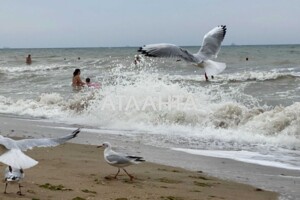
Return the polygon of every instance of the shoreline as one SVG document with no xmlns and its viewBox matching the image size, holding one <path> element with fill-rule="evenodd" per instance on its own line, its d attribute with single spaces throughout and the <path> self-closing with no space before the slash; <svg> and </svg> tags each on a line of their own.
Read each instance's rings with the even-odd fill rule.
<svg viewBox="0 0 300 200">
<path fill-rule="evenodd" d="M 107 200 L 136 200 L 140 199 L 159 200 L 190 200 L 209 199 L 213 200 L 222 199 L 229 199 L 234 200 L 245 199 L 252 200 L 277 199 L 277 194 L 247 185 L 225 180 L 219 179 L 205 175 L 199 172 L 190 171 L 180 168 L 156 164 L 148 162 L 126 168 L 128 171 L 136 177 L 131 182 L 127 175 L 121 172 L 117 180 L 109 178 L 116 174 L 117 169 L 108 165 L 103 158 L 103 149 L 101 150 L 92 145 L 86 145 L 71 143 L 67 143 L 57 147 L 49 148 L 37 148 L 28 152 L 28 155 L 38 160 L 39 164 L 32 168 L 25 170 L 25 177 L 23 182 L 21 183 L 24 196 L 18 196 L 16 192 L 18 188 L 17 184 L 9 184 L 7 190 L 8 194 L 0 193 L 0 199 L 53 199 L 92 200 L 96 199 Z M 4 170 L 5 166 L 1 163 L 0 168 Z"/>
<path fill-rule="evenodd" d="M 125 148 L 125 151 L 139 154 L 152 163 L 157 163 L 170 168 L 170 166 L 178 167 L 181 169 L 195 171 L 193 172 L 201 171 L 206 175 L 216 177 L 222 181 L 228 180 L 238 182 L 234 184 L 240 185 L 247 184 L 254 186 L 254 188 L 260 188 L 264 190 L 268 190 L 277 192 L 281 195 L 280 199 L 295 199 L 300 197 L 300 192 L 296 191 L 299 187 L 300 181 L 298 177 L 300 177 L 300 171 L 290 170 L 263 166 L 235 161 L 229 159 L 215 158 L 203 156 L 197 156 L 189 154 L 183 152 L 173 151 L 169 149 L 159 148 L 147 145 L 139 144 L 138 141 L 132 141 L 129 136 L 124 136 L 118 133 L 116 134 L 97 134 L 87 128 L 83 128 L 82 132 L 78 137 L 71 141 L 71 143 L 75 143 L 89 145 L 99 145 L 101 142 L 108 141 L 115 145 Z M 1 127 L 1 134 L 10 137 L 22 137 L 26 138 L 31 137 L 37 138 L 42 137 L 57 137 L 69 132 L 67 129 L 72 130 L 79 125 L 69 125 L 61 123 L 50 122 L 43 120 L 38 120 L 30 118 L 23 118 L 18 116 L 8 115 L 0 115 Z M 43 151 L 41 147 L 32 151 Z M 114 171 L 113 167 L 108 171 Z M 33 171 L 35 167 L 29 170 Z M 102 157 L 101 153 L 99 157 Z"/>
</svg>

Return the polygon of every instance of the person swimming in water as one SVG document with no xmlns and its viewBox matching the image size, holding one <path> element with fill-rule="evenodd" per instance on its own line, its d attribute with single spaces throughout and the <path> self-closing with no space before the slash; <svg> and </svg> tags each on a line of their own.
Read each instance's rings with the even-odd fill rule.
<svg viewBox="0 0 300 200">
<path fill-rule="evenodd" d="M 29 54 L 26 59 L 26 64 L 30 65 L 32 63 L 31 56 L 30 54 Z"/>
<path fill-rule="evenodd" d="M 141 62 L 141 58 L 140 55 L 135 55 L 134 64 L 136 65 L 140 63 Z"/>
<path fill-rule="evenodd" d="M 101 83 L 91 83 L 90 78 L 86 78 L 86 85 L 89 87 L 96 88 L 94 89 L 99 89 L 101 85 L 99 84 Z"/>
<path fill-rule="evenodd" d="M 80 73 L 81 73 L 80 69 L 75 69 L 75 71 L 73 73 L 72 86 L 75 87 L 80 87 L 85 85 L 86 83 L 83 82 L 80 77 Z"/>
</svg>

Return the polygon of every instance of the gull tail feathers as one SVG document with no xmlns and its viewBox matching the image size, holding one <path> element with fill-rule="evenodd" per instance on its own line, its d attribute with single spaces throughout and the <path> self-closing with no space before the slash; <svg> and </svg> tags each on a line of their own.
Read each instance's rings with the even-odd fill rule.
<svg viewBox="0 0 300 200">
<path fill-rule="evenodd" d="M 30 168 L 38 164 L 38 161 L 35 160 L 24 154 L 21 150 L 17 149 L 11 149 L 0 156 L 0 162 L 1 162 L 14 168 L 21 169 L 25 169 Z"/>
<path fill-rule="evenodd" d="M 143 157 L 135 156 L 128 156 L 126 157 L 130 159 L 134 162 L 138 162 L 137 163 L 141 162 L 145 162 L 144 158 Z"/>
<path fill-rule="evenodd" d="M 225 70 L 226 66 L 226 64 L 225 63 L 217 62 L 210 60 L 206 60 L 205 62 L 204 60 L 203 66 L 204 64 L 204 69 L 207 75 L 210 76 L 216 75 L 219 74 Z"/>
</svg>

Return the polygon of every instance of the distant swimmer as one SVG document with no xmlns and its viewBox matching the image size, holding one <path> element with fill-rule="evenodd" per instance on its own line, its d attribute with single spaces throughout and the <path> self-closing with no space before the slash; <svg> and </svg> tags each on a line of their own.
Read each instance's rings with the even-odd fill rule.
<svg viewBox="0 0 300 200">
<path fill-rule="evenodd" d="M 31 56 L 30 54 L 29 54 L 26 59 L 26 64 L 30 65 L 32 63 Z"/>
<path fill-rule="evenodd" d="M 85 85 L 85 83 L 81 80 L 80 75 L 81 72 L 80 69 L 75 69 L 75 71 L 73 73 L 72 86 L 75 87 L 80 87 Z"/>
<path fill-rule="evenodd" d="M 246 59 L 247 62 L 249 60 L 247 56 Z"/>
<path fill-rule="evenodd" d="M 214 28 L 205 35 L 204 37 L 202 46 L 197 53 L 193 54 L 186 50 L 175 45 L 166 43 L 154 44 L 146 45 L 138 49 L 138 52 L 140 52 L 146 56 L 153 57 L 172 57 L 189 62 L 193 63 L 197 67 L 204 68 L 206 81 L 208 81 L 208 76 L 213 76 L 219 74 L 227 68 L 225 63 L 216 62 L 211 60 L 212 58 L 216 58 L 218 54 L 221 47 L 221 44 L 225 37 L 227 29 L 225 25 L 221 25 Z"/>
<path fill-rule="evenodd" d="M 135 64 L 136 66 L 139 62 L 140 63 L 141 60 L 140 55 L 135 55 L 134 65 Z"/>
</svg>

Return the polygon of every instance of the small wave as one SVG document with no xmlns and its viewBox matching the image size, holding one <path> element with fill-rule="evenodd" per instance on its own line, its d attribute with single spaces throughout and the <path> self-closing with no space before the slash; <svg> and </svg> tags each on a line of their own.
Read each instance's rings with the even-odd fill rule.
<svg viewBox="0 0 300 200">
<path fill-rule="evenodd" d="M 250 72 L 237 73 L 225 74 L 220 74 L 215 76 L 214 78 L 209 81 L 213 83 L 232 82 L 243 82 L 262 81 L 270 81 L 282 79 L 295 79 L 299 77 L 300 76 L 298 73 L 292 72 L 270 72 L 254 71 Z M 205 82 L 205 78 L 202 74 L 199 74 L 195 75 L 169 75 L 168 78 L 173 81 L 184 82 L 182 81 L 197 82 Z"/>
<path fill-rule="evenodd" d="M 61 65 L 55 64 L 51 64 L 49 65 L 26 65 L 11 67 L 2 67 L 0 68 L 0 72 L 5 73 L 16 73 L 29 72 L 33 72 L 46 71 L 53 70 L 64 69 L 69 67 L 69 65 Z"/>
<path fill-rule="evenodd" d="M 279 61 L 272 63 L 272 64 L 276 66 L 280 66 L 293 65 L 298 64 L 296 63 L 295 63 L 289 60 L 281 60 L 283 61 Z"/>
<path fill-rule="evenodd" d="M 254 117 L 243 125 L 243 126 L 249 130 L 256 130 L 254 131 L 263 133 L 267 135 L 276 135 L 280 134 L 285 135 L 292 135 L 297 137 L 300 138 L 300 103 L 298 102 L 286 107 L 278 106 L 273 109 L 264 112 Z"/>
<path fill-rule="evenodd" d="M 225 75 L 224 74 L 224 79 L 225 81 L 234 82 L 238 82 L 255 81 L 270 81 L 282 79 L 292 79 L 297 78 L 297 77 L 290 73 L 286 73 L 270 72 L 261 72 L 255 71 L 257 72 L 248 72 Z"/>
</svg>

